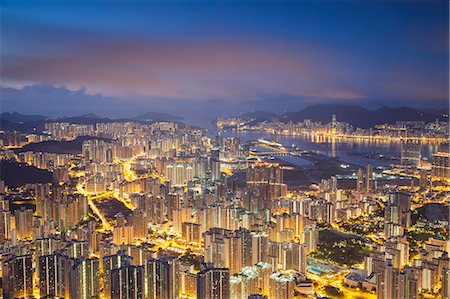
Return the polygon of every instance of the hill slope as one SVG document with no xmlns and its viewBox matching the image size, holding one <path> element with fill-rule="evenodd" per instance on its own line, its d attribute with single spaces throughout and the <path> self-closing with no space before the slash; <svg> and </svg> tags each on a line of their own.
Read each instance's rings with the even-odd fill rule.
<svg viewBox="0 0 450 299">
<path fill-rule="evenodd" d="M 442 120 L 446 120 L 446 117 L 442 113 L 429 111 L 422 111 L 417 109 L 405 107 L 392 108 L 388 107 L 383 107 L 376 110 L 372 110 L 356 105 L 328 104 L 316 104 L 296 112 L 285 113 L 282 117 L 282 120 L 286 122 L 290 121 L 295 122 L 303 121 L 305 119 L 310 119 L 314 121 L 320 121 L 326 123 L 330 121 L 333 114 L 336 115 L 337 120 L 347 122 L 356 127 L 367 128 L 373 127 L 375 125 L 385 123 L 394 123 L 397 121 L 420 121 L 431 122 L 437 119 Z"/>
</svg>

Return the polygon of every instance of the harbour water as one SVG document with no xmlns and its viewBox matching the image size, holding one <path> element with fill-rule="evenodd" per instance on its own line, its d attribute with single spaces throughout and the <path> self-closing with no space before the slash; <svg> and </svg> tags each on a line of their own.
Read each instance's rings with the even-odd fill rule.
<svg viewBox="0 0 450 299">
<path fill-rule="evenodd" d="M 386 166 L 393 163 L 399 163 L 402 149 L 402 143 L 390 141 L 375 141 L 367 139 L 341 139 L 319 136 L 308 136 L 304 135 L 296 136 L 270 135 L 263 132 L 253 132 L 228 130 L 220 132 L 221 136 L 232 136 L 240 138 L 241 141 L 246 141 L 255 140 L 259 138 L 265 138 L 282 144 L 286 146 L 295 146 L 300 149 L 338 159 L 347 163 L 364 166 L 370 164 L 377 166 Z M 421 153 L 422 159 L 430 161 L 432 154 L 438 151 L 439 144 L 426 143 L 421 145 Z M 286 157 L 286 159 L 295 159 L 295 157 Z M 296 161 L 287 161 L 294 163 Z"/>
<path fill-rule="evenodd" d="M 300 135 L 296 136 L 274 135 L 262 132 L 248 131 L 224 130 L 218 132 L 216 126 L 210 120 L 202 119 L 201 121 L 195 120 L 190 122 L 208 130 L 208 135 L 212 137 L 218 135 L 225 137 L 238 137 L 242 142 L 246 142 L 262 138 L 277 142 L 289 147 L 295 146 L 300 149 L 338 159 L 343 162 L 356 165 L 364 166 L 370 164 L 375 167 L 387 165 L 400 162 L 402 147 L 402 143 L 397 141 L 391 141 L 363 139 L 343 139 L 320 136 Z M 421 143 L 421 158 L 426 161 L 431 161 L 431 156 L 439 150 L 440 145 L 436 143 Z M 300 157 L 286 156 L 288 157 L 279 157 L 288 162 L 301 166 L 310 162 Z"/>
</svg>

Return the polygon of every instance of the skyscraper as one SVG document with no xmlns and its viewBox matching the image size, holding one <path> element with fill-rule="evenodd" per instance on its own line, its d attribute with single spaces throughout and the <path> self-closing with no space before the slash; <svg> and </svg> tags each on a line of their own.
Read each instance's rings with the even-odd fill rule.
<svg viewBox="0 0 450 299">
<path fill-rule="evenodd" d="M 148 233 L 148 228 L 149 218 L 147 214 L 142 210 L 138 208 L 133 211 L 132 221 L 133 229 L 133 236 L 134 238 L 143 239 L 147 237 Z"/>
<path fill-rule="evenodd" d="M 401 150 L 401 163 L 407 165 L 409 165 L 420 166 L 421 156 L 421 143 L 416 141 L 405 141 L 402 143 Z"/>
<path fill-rule="evenodd" d="M 403 235 L 403 231 L 410 226 L 411 218 L 411 195 L 407 193 L 403 192 L 395 192 L 389 194 L 388 202 L 385 207 L 385 234 L 386 238 Z"/>
<path fill-rule="evenodd" d="M 69 285 L 66 283 L 70 281 L 68 275 L 70 269 L 68 267 L 68 257 L 58 253 L 39 257 L 39 288 L 41 297 L 49 296 L 62 297 L 67 297 L 69 293 Z"/>
<path fill-rule="evenodd" d="M 450 178 L 450 153 L 446 152 L 441 152 L 434 154 L 432 157 L 432 175 L 439 178 L 446 178 L 446 179 Z"/>
<path fill-rule="evenodd" d="M 229 283 L 230 277 L 228 268 L 215 268 L 207 266 L 205 269 L 197 273 L 197 298 L 212 299 L 225 299 L 230 298 L 230 287 Z"/>
<path fill-rule="evenodd" d="M 200 224 L 189 222 L 183 222 L 182 225 L 182 238 L 189 242 L 195 242 L 200 243 L 201 241 Z"/>
<path fill-rule="evenodd" d="M 399 273 L 397 268 L 396 268 L 392 265 L 392 261 L 388 260 L 386 263 L 385 269 L 384 280 L 384 286 L 383 290 L 378 290 L 378 292 L 383 292 L 382 298 L 387 299 L 395 299 L 397 298 L 396 294 L 398 293 L 398 280 L 397 278 Z"/>
<path fill-rule="evenodd" d="M 143 299 L 145 290 L 144 285 L 144 271 L 143 266 L 126 266 L 111 270 L 111 288 L 110 293 L 111 299 Z"/>
<path fill-rule="evenodd" d="M 416 298 L 418 293 L 418 284 L 414 274 L 409 268 L 406 268 L 398 274 L 398 292 L 394 298 L 405 298 L 409 299 L 412 298 Z"/>
<path fill-rule="evenodd" d="M 69 298 L 99 298 L 100 294 L 99 271 L 99 260 L 96 258 L 82 258 L 75 260 L 70 271 L 70 294 Z"/>
<path fill-rule="evenodd" d="M 365 185 L 365 191 L 368 193 L 372 191 L 373 191 L 373 168 L 371 164 L 368 164 L 366 168 Z"/>
<path fill-rule="evenodd" d="M 287 299 L 294 298 L 294 279 L 291 274 L 275 272 L 270 277 L 270 291 L 269 289 L 270 298 Z"/>
<path fill-rule="evenodd" d="M 211 179 L 215 181 L 220 180 L 221 176 L 220 169 L 220 153 L 219 149 L 215 149 L 211 150 L 211 155 L 210 159 L 211 163 L 210 162 L 211 168 Z"/>
<path fill-rule="evenodd" d="M 271 200 L 275 199 L 282 196 L 285 196 L 287 191 L 287 187 L 283 182 L 283 170 L 281 166 L 275 163 L 255 163 L 248 166 L 246 170 L 248 195 L 248 199 L 245 203 L 245 207 L 251 211 L 256 212 L 265 209 L 271 209 Z"/>
<path fill-rule="evenodd" d="M 449 299 L 450 297 L 450 270 L 449 268 L 445 268 L 442 272 L 443 272 L 442 277 L 442 284 L 441 293 L 442 299 Z"/>
<path fill-rule="evenodd" d="M 148 299 L 173 299 L 178 298 L 179 293 L 178 276 L 178 259 L 168 257 L 166 258 L 153 259 L 151 258 L 147 260 L 148 284 Z"/>
<path fill-rule="evenodd" d="M 16 256 L 6 257 L 6 260 L 3 261 L 2 272 L 2 280 L 3 298 L 7 299 L 18 298 L 28 298 L 33 296 L 33 276 L 32 255 L 23 255 L 21 256 Z"/>
<path fill-rule="evenodd" d="M 21 210 L 14 212 L 17 235 L 18 239 L 22 239 L 31 238 L 32 236 L 32 227 L 30 224 L 33 220 L 33 210 L 29 209 L 26 209 L 22 208 Z"/>
<path fill-rule="evenodd" d="M 103 259 L 103 278 L 104 294 L 108 299 L 111 294 L 111 273 L 113 270 L 121 268 L 129 265 L 130 263 L 131 258 L 127 255 L 125 255 L 122 251 L 118 251 L 117 254 L 106 256 Z"/>
<path fill-rule="evenodd" d="M 359 168 L 357 173 L 357 177 L 356 186 L 357 191 L 362 192 L 364 191 L 364 177 L 363 170 L 360 168 Z"/>
</svg>

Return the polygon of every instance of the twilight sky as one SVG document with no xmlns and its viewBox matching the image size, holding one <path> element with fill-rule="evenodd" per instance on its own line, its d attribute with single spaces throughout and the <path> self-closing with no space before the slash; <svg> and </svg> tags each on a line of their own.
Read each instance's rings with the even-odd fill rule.
<svg viewBox="0 0 450 299">
<path fill-rule="evenodd" d="M 448 105 L 448 68 L 449 34 L 448 1 L 265 1 L 164 1 L 159 2 L 129 1 L 5 1 L 1 5 L 1 110 L 50 115 L 70 115 L 92 112 L 105 116 L 130 116 L 149 111 L 186 115 L 214 116 L 242 112 L 254 109 L 278 112 L 295 111 L 314 103 L 349 103 L 371 107 L 404 105 L 421 108 L 440 108 Z"/>
</svg>

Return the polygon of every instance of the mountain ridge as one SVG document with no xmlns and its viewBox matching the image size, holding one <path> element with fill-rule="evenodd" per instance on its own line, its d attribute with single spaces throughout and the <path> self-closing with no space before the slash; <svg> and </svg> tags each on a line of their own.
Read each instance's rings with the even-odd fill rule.
<svg viewBox="0 0 450 299">
<path fill-rule="evenodd" d="M 316 104 L 295 112 L 286 113 L 282 115 L 282 120 L 285 121 L 299 122 L 305 119 L 310 119 L 314 121 L 329 122 L 331 119 L 332 115 L 336 115 L 337 120 L 346 122 L 356 127 L 369 128 L 379 124 L 390 123 L 394 123 L 397 121 L 420 121 L 431 122 L 437 119 L 442 121 L 448 119 L 444 114 L 429 112 L 409 107 L 390 107 L 384 106 L 374 110 L 368 109 L 358 105 L 328 104 Z"/>
<path fill-rule="evenodd" d="M 259 111 L 254 111 L 247 113 L 243 113 L 237 116 L 245 120 L 249 121 L 249 125 L 260 122 L 267 121 L 274 119 L 286 122 L 300 122 L 306 119 L 320 122 L 327 123 L 331 120 L 332 115 L 336 115 L 337 120 L 349 123 L 355 127 L 366 128 L 374 127 L 375 125 L 387 123 L 394 123 L 397 121 L 420 121 L 431 122 L 437 120 L 444 121 L 448 119 L 448 109 L 424 110 L 404 106 L 398 107 L 391 107 L 383 106 L 376 109 L 369 109 L 359 105 L 353 104 L 314 104 L 297 111 L 291 112 L 286 112 L 280 115 L 271 112 Z"/>
<path fill-rule="evenodd" d="M 184 118 L 165 113 L 148 112 L 131 118 L 111 118 L 99 116 L 93 113 L 89 113 L 78 116 L 69 116 L 51 117 L 40 115 L 28 115 L 19 113 L 15 111 L 13 112 L 4 112 L 0 114 L 0 129 L 10 131 L 14 130 L 21 131 L 29 131 L 44 130 L 45 123 L 58 121 L 59 122 L 67 122 L 73 124 L 90 124 L 116 122 L 129 122 L 133 121 L 138 122 L 165 121 L 178 121 Z"/>
<path fill-rule="evenodd" d="M 14 123 L 26 122 L 33 121 L 45 120 L 47 117 L 42 115 L 30 115 L 22 114 L 16 111 L 12 111 L 14 112 L 4 112 L 0 114 L 0 119 L 1 119 Z"/>
<path fill-rule="evenodd" d="M 398 121 L 420 121 L 431 122 L 437 120 L 444 121 L 448 120 L 448 108 L 434 109 L 418 109 L 404 106 L 398 107 L 391 107 L 383 106 L 376 109 L 370 109 L 354 104 L 314 104 L 294 112 L 286 112 L 280 115 L 269 111 L 254 110 L 234 116 L 247 120 L 249 125 L 266 121 L 277 120 L 285 122 L 300 122 L 306 119 L 328 123 L 331 119 L 332 115 L 336 115 L 337 120 L 346 122 L 356 127 L 369 128 L 378 124 L 391 123 Z M 124 122 L 131 121 L 140 122 L 163 121 L 173 121 L 178 122 L 184 118 L 166 113 L 149 112 L 128 118 L 116 118 L 116 119 L 99 116 L 93 113 L 89 113 L 78 116 L 66 117 L 68 116 L 50 118 L 42 115 L 28 115 L 15 112 L 4 112 L 0 114 L 0 129 L 5 130 L 30 131 L 43 130 L 46 122 L 60 121 L 78 124 L 91 124 L 113 122 Z"/>
<path fill-rule="evenodd" d="M 178 121 L 183 119 L 183 117 L 172 115 L 167 113 L 151 112 L 147 112 L 136 116 L 132 118 L 133 120 L 144 121 Z"/>
</svg>

